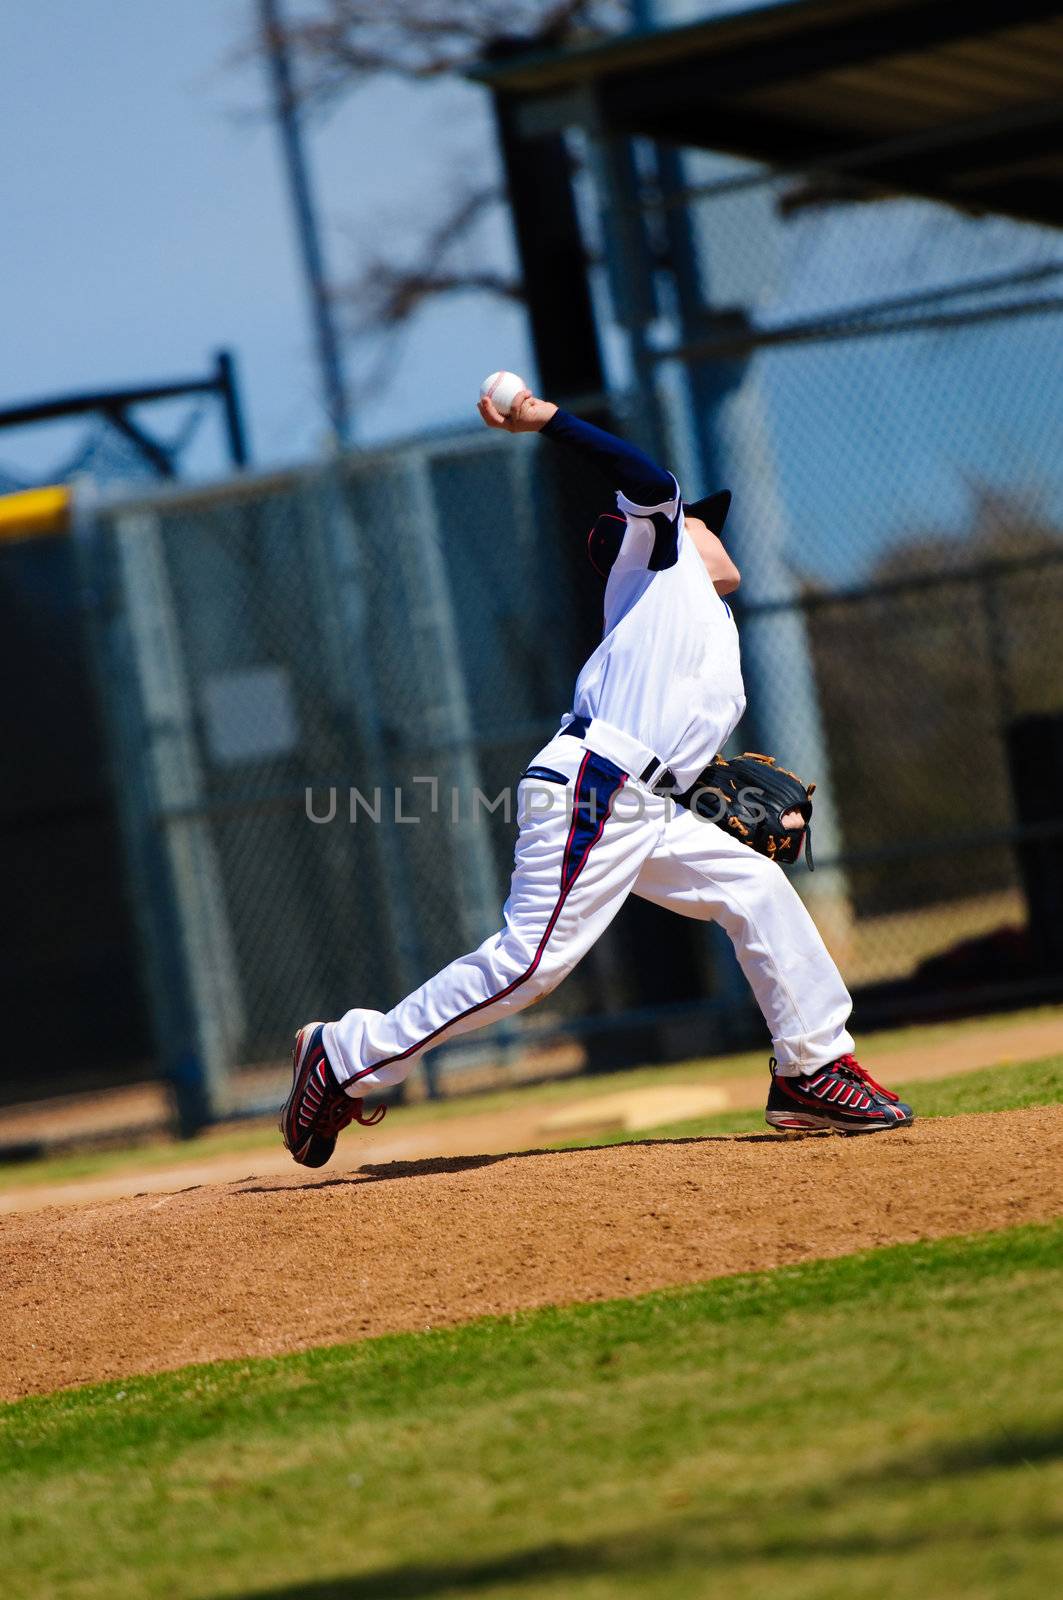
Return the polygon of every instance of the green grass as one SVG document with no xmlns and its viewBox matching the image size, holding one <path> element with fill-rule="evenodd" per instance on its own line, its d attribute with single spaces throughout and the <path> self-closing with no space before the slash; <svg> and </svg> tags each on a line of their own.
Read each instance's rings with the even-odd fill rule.
<svg viewBox="0 0 1063 1600">
<path fill-rule="evenodd" d="M 1055 1377 L 1063 1367 L 1062 1224 L 896 1248 L 623 1301 L 556 1309 L 274 1360 L 234 1362 L 74 1391 L 0 1408 L 0 1532 L 6 1600 L 198 1600 L 268 1596 L 275 1600 L 458 1600 L 701 1600 L 1040 1600 L 1056 1590 L 1063 1561 L 1063 1407 Z M 344 1270 L 323 1248 L 323 1270 Z"/>
<path fill-rule="evenodd" d="M 960 1114 L 990 1112 L 1063 1102 L 1063 1055 L 1054 1055 L 1040 1061 L 994 1068 L 932 1080 L 890 1085 L 915 1109 L 918 1119 Z M 762 1109 L 722 1112 L 695 1119 L 673 1122 L 635 1132 L 617 1131 L 569 1141 L 557 1148 L 581 1148 L 653 1138 L 690 1137 L 764 1131 Z"/>
</svg>

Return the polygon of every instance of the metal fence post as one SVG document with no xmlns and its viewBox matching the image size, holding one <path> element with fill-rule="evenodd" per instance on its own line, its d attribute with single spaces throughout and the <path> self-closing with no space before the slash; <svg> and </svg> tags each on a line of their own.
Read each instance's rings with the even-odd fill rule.
<svg viewBox="0 0 1063 1600">
<path fill-rule="evenodd" d="M 178 1107 L 184 1124 L 195 1102 L 195 1114 L 206 1121 L 229 1106 L 229 1069 L 246 1024 L 221 877 L 206 818 L 201 814 L 204 792 L 194 728 L 193 706 L 185 676 L 157 513 L 137 510 L 120 514 L 114 521 L 114 535 L 120 597 L 126 611 L 131 660 L 146 740 L 151 813 L 147 823 L 160 833 L 159 852 L 165 860 L 175 904 L 178 948 L 170 952 L 169 964 L 180 964 L 186 978 L 195 1019 L 196 1051 L 203 1082 L 197 1086 L 182 1079 L 174 1087 L 190 1104 Z"/>
<path fill-rule="evenodd" d="M 440 790 L 450 789 L 457 797 L 454 829 L 456 866 L 455 889 L 461 924 L 469 943 L 476 946 L 497 927 L 500 892 L 487 831 L 472 808 L 480 783 L 477 742 L 466 688 L 460 638 L 425 453 L 416 453 L 403 466 L 404 501 L 408 511 L 407 536 L 398 542 L 411 604 L 411 640 L 419 658 L 426 692 L 424 718 L 432 744 L 444 752 L 447 783 L 440 771 Z"/>
<path fill-rule="evenodd" d="M 368 629 L 364 556 L 356 521 L 347 502 L 340 477 L 341 463 L 338 457 L 304 480 L 310 511 L 319 528 L 323 559 L 319 586 L 321 598 L 317 622 L 327 649 L 331 675 L 339 690 L 339 701 L 360 739 L 374 783 L 389 769 L 374 673 L 365 669 L 373 651 Z M 396 993 L 405 994 L 419 981 L 422 953 L 407 872 L 394 831 L 385 824 L 374 825 L 372 855 L 380 885 L 378 904 L 385 920 L 384 932 Z"/>
</svg>

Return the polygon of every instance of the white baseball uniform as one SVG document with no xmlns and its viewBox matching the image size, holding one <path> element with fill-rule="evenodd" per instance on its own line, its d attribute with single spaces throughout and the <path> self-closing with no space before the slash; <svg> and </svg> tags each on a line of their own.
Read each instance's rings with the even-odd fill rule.
<svg viewBox="0 0 1063 1600">
<path fill-rule="evenodd" d="M 407 1076 L 424 1050 L 522 1009 L 549 992 L 570 972 L 613 919 L 630 892 L 689 917 L 716 921 L 726 930 L 769 1028 L 781 1074 L 807 1073 L 855 1049 L 847 1027 L 851 998 L 807 910 L 779 866 L 654 788 L 667 768 L 680 791 L 691 785 L 736 727 L 745 707 L 737 629 L 684 526 L 677 481 L 612 437 L 560 411 L 545 431 L 613 466 L 626 491 L 617 494 L 618 517 L 606 521 L 595 564 L 607 569 L 604 635 L 577 680 L 573 711 L 519 780 L 514 870 L 500 930 L 473 952 L 454 961 L 386 1013 L 357 1008 L 324 1027 L 324 1045 L 333 1070 L 348 1092 L 359 1096 L 396 1084 Z"/>
</svg>

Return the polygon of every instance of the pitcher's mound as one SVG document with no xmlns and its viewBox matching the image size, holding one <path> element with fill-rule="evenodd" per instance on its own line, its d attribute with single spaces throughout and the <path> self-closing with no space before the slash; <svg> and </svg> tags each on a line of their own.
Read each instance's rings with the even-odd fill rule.
<svg viewBox="0 0 1063 1600">
<path fill-rule="evenodd" d="M 590 1149 L 448 1156 L 367 1164 L 355 1173 L 301 1171 L 80 1208 L 44 1210 L 4 1219 L 0 1272 L 0 1398 L 226 1357 L 264 1355 L 550 1304 L 638 1294 L 651 1289 L 848 1253 L 866 1247 L 1047 1220 L 1063 1212 L 1063 1106 L 932 1120 L 872 1137 L 783 1140 L 771 1134 L 650 1140 Z"/>
</svg>

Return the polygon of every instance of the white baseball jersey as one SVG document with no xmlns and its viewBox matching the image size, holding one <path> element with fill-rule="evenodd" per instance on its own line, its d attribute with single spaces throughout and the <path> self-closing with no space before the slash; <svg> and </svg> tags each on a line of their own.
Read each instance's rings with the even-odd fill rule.
<svg viewBox="0 0 1063 1600">
<path fill-rule="evenodd" d="M 577 678 L 574 706 L 577 715 L 602 719 L 627 733 L 669 765 L 681 789 L 691 785 L 737 726 L 745 707 L 738 634 L 730 608 L 717 593 L 693 541 L 685 531 L 679 487 L 673 478 L 675 497 L 653 507 L 636 506 L 619 492 L 616 502 L 624 521 L 616 523 L 618 538 L 606 582 L 604 636 Z"/>
</svg>

